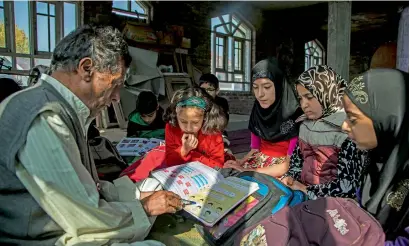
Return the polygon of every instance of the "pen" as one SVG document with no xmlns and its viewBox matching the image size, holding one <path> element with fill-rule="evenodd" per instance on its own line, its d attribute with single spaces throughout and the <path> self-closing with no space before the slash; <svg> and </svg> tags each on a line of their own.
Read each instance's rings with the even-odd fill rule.
<svg viewBox="0 0 410 246">
<path fill-rule="evenodd" d="M 185 199 L 181 199 L 183 205 L 193 205 L 197 203 L 194 201 L 187 200 Z"/>
</svg>

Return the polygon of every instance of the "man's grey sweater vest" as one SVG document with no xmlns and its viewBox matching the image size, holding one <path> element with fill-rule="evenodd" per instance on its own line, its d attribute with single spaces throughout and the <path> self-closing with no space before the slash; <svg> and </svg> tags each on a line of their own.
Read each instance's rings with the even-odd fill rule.
<svg viewBox="0 0 410 246">
<path fill-rule="evenodd" d="M 37 116 L 46 109 L 51 110 L 58 114 L 66 124 L 75 138 L 80 151 L 82 160 L 87 169 L 97 181 L 95 168 L 90 157 L 88 146 L 76 114 L 72 108 L 53 86 L 44 81 L 39 81 L 38 85 L 18 93 L 10 98 L 0 116 L 0 234 L 0 245 L 10 244 L 21 245 L 54 245 L 57 239 L 65 233 L 62 229 L 50 216 L 49 217 L 30 194 L 20 181 L 16 175 L 15 168 L 15 163 L 19 149 L 25 144 L 28 131 L 32 123 Z"/>
</svg>

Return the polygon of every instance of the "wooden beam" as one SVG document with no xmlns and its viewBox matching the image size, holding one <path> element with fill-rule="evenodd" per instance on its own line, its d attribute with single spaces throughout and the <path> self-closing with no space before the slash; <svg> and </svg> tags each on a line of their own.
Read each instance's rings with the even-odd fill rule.
<svg viewBox="0 0 410 246">
<path fill-rule="evenodd" d="M 349 80 L 349 68 L 350 54 L 351 20 L 351 12 L 352 2 L 328 2 L 328 31 L 327 54 L 327 64 L 331 67 L 346 80 Z"/>
</svg>

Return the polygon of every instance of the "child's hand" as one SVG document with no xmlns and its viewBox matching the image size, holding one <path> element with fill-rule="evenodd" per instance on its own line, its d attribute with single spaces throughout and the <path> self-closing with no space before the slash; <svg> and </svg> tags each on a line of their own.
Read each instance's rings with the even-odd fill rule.
<svg viewBox="0 0 410 246">
<path fill-rule="evenodd" d="M 294 179 L 292 177 L 288 176 L 289 177 L 286 177 L 281 180 L 281 182 L 287 186 L 291 187 L 293 185 Z"/>
<path fill-rule="evenodd" d="M 188 155 L 189 152 L 197 147 L 198 143 L 198 140 L 194 135 L 190 134 L 183 134 L 182 139 L 181 138 L 182 142 L 181 155 L 184 156 Z"/>
</svg>

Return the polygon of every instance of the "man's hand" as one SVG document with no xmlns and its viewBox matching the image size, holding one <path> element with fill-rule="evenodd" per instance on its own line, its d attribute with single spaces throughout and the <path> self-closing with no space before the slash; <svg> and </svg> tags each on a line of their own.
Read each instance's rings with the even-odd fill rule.
<svg viewBox="0 0 410 246">
<path fill-rule="evenodd" d="M 168 191 L 157 191 L 152 194 L 148 196 L 141 200 L 142 205 L 148 216 L 155 216 L 167 213 L 174 213 L 182 209 L 182 202 L 180 197 L 176 194 L 172 192 Z"/>
<path fill-rule="evenodd" d="M 141 200 L 153 194 L 155 192 L 140 192 L 140 195 L 139 200 Z"/>
<path fill-rule="evenodd" d="M 188 134 L 184 133 L 181 140 L 182 140 L 182 142 L 181 155 L 184 156 L 188 155 L 188 154 L 191 150 L 196 149 L 196 148 L 198 144 L 198 140 L 194 135 L 190 134 Z"/>
</svg>

